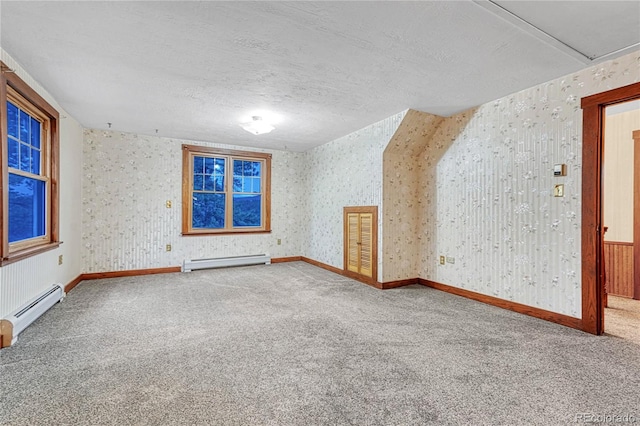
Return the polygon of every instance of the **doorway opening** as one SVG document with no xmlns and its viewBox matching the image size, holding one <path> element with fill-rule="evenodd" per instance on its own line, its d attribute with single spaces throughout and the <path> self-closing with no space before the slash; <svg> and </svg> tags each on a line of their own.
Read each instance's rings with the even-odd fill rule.
<svg viewBox="0 0 640 426">
<path fill-rule="evenodd" d="M 640 285 L 634 277 L 640 270 L 633 265 L 640 254 L 634 246 L 634 226 L 640 219 L 640 100 L 634 100 L 605 107 L 603 138 L 603 185 L 602 196 L 603 218 L 603 243 L 604 281 L 605 295 L 604 332 L 640 344 L 640 301 Z"/>
<path fill-rule="evenodd" d="M 583 109 L 582 188 L 582 305 L 582 330 L 597 335 L 604 333 L 604 320 L 606 296 L 605 289 L 604 233 L 603 212 L 603 178 L 604 136 L 606 108 L 618 104 L 640 99 L 640 82 L 583 98 L 581 105 Z M 637 258 L 640 253 L 640 228 L 634 220 L 634 270 L 634 286 L 640 286 L 640 263 Z M 640 199 L 640 188 L 634 188 L 634 197 Z"/>
</svg>

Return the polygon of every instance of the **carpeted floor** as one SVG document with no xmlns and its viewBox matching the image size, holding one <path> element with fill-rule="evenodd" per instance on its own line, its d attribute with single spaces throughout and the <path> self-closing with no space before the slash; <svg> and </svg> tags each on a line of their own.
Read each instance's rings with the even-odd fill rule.
<svg viewBox="0 0 640 426">
<path fill-rule="evenodd" d="M 605 334 L 622 338 L 640 345 L 640 301 L 618 296 L 608 295 L 608 308 L 605 309 Z"/>
<path fill-rule="evenodd" d="M 24 332 L 15 346 L 0 351 L 0 423 L 15 425 L 183 425 L 418 425 L 431 424 L 492 425 L 575 424 L 577 415 L 632 415 L 640 422 L 640 346 L 609 336 L 598 337 L 417 285 L 381 291 L 301 262 L 280 264 L 83 282 L 62 301 Z"/>
</svg>

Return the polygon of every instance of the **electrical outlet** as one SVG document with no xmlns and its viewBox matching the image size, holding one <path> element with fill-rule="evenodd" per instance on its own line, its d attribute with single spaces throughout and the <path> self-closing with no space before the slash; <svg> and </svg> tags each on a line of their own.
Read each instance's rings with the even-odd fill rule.
<svg viewBox="0 0 640 426">
<path fill-rule="evenodd" d="M 166 244 L 166 251 L 169 252 L 173 249 L 172 248 L 171 244 Z"/>
<path fill-rule="evenodd" d="M 445 263 L 445 256 L 439 256 L 439 263 L 442 265 L 446 264 Z"/>
<path fill-rule="evenodd" d="M 171 200 L 167 200 L 166 203 L 166 208 L 171 208 L 172 206 L 172 202 Z"/>
<path fill-rule="evenodd" d="M 277 245 L 281 245 L 281 239 L 277 239 Z"/>
<path fill-rule="evenodd" d="M 63 255 L 59 255 L 58 258 L 58 265 L 62 265 L 63 263 Z"/>
<path fill-rule="evenodd" d="M 446 262 L 452 264 L 456 263 L 455 262 L 455 258 L 453 257 L 446 257 Z"/>
</svg>

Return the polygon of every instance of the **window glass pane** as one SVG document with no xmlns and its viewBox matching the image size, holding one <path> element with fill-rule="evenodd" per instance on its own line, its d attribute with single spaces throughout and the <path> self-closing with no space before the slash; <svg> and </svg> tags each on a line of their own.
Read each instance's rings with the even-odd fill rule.
<svg viewBox="0 0 640 426">
<path fill-rule="evenodd" d="M 252 176 L 253 172 L 253 162 L 249 161 L 244 161 L 244 176 Z"/>
<path fill-rule="evenodd" d="M 249 193 L 251 193 L 252 189 L 252 178 L 243 178 L 243 188 L 242 192 Z"/>
<path fill-rule="evenodd" d="M 254 162 L 253 165 L 253 176 L 257 176 L 260 177 L 261 175 L 261 162 Z"/>
<path fill-rule="evenodd" d="M 14 168 L 19 168 L 19 143 L 16 139 L 8 138 L 8 166 Z"/>
<path fill-rule="evenodd" d="M 233 227 L 261 227 L 261 195 L 255 195 L 233 194 Z"/>
<path fill-rule="evenodd" d="M 17 138 L 19 137 L 18 132 L 18 120 L 19 112 L 17 106 L 13 105 L 11 102 L 7 102 L 7 116 L 8 135 Z"/>
<path fill-rule="evenodd" d="M 202 174 L 204 171 L 204 159 L 205 158 L 201 157 L 194 156 L 193 161 L 194 161 L 193 168 L 193 172 L 194 174 L 198 173 Z"/>
<path fill-rule="evenodd" d="M 20 143 L 20 170 L 30 172 L 31 170 L 31 150 L 30 146 L 22 143 Z"/>
<path fill-rule="evenodd" d="M 193 190 L 198 191 L 202 191 L 203 189 L 204 184 L 203 181 L 203 175 L 199 174 L 195 174 L 193 178 Z"/>
<path fill-rule="evenodd" d="M 215 161 L 215 169 L 217 174 L 221 174 L 224 175 L 225 173 L 225 159 L 220 158 L 216 158 Z"/>
<path fill-rule="evenodd" d="M 41 123 L 37 120 L 33 118 L 31 118 L 31 142 L 30 140 L 31 145 L 35 148 L 40 148 L 40 133 Z"/>
<path fill-rule="evenodd" d="M 32 148 L 31 155 L 32 153 L 31 169 L 31 173 L 36 174 L 40 174 L 40 151 L 33 149 Z"/>
<path fill-rule="evenodd" d="M 260 178 L 254 178 L 253 181 L 253 192 L 256 193 L 260 193 L 261 191 L 260 186 Z"/>
<path fill-rule="evenodd" d="M 224 191 L 224 176 L 216 176 L 215 179 L 215 191 L 219 191 L 220 192 Z"/>
<path fill-rule="evenodd" d="M 192 228 L 208 228 L 217 229 L 224 228 L 225 224 L 225 194 L 213 193 L 193 193 L 192 216 Z"/>
<path fill-rule="evenodd" d="M 238 177 L 234 176 L 233 181 L 233 191 L 236 192 L 242 192 L 242 183 L 243 181 L 241 177 Z"/>
<path fill-rule="evenodd" d="M 214 183 L 214 177 L 210 175 L 208 175 L 204 177 L 204 190 L 207 191 L 214 191 L 215 187 Z"/>
<path fill-rule="evenodd" d="M 215 159 L 210 157 L 206 157 L 208 158 L 205 158 L 205 174 L 213 174 L 214 172 L 214 167 Z"/>
<path fill-rule="evenodd" d="M 243 174 L 243 161 L 239 160 L 234 160 L 234 168 L 233 172 L 234 176 L 242 176 Z"/>
<path fill-rule="evenodd" d="M 31 117 L 25 112 L 24 111 L 20 111 L 20 140 L 28 143 L 29 141 L 30 119 Z"/>
<path fill-rule="evenodd" d="M 46 182 L 9 173 L 9 242 L 11 243 L 45 235 L 46 231 L 45 219 L 46 215 Z"/>
</svg>

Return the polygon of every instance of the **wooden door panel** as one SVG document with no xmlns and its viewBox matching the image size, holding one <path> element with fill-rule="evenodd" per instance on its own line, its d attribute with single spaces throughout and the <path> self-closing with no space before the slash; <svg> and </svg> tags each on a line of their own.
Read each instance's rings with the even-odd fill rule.
<svg viewBox="0 0 640 426">
<path fill-rule="evenodd" d="M 359 227 L 359 214 L 355 213 L 349 213 L 347 216 L 347 227 L 348 231 L 347 242 L 347 270 L 354 272 L 359 273 L 359 247 L 358 243 Z"/>
</svg>

